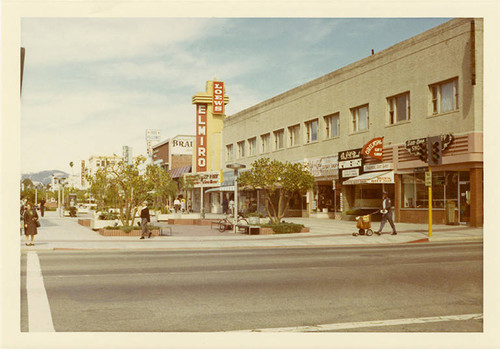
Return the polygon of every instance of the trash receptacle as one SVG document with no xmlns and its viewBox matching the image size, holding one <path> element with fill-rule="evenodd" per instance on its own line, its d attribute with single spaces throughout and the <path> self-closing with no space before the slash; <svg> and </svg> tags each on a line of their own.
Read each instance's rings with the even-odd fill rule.
<svg viewBox="0 0 500 349">
<path fill-rule="evenodd" d="M 445 207 L 446 215 L 446 224 L 451 225 L 452 225 L 456 224 L 455 215 L 455 211 L 456 205 L 455 201 L 451 200 L 447 200 L 446 203 L 446 209 Z"/>
</svg>

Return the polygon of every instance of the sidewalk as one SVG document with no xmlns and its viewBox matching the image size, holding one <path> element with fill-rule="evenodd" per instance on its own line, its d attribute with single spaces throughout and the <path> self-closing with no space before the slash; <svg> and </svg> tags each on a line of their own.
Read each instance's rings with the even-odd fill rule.
<svg viewBox="0 0 500 349">
<path fill-rule="evenodd" d="M 46 212 L 45 217 L 40 219 L 41 225 L 35 238 L 35 246 L 25 246 L 25 235 L 20 237 L 21 250 L 114 250 L 151 249 L 202 249 L 292 247 L 399 244 L 425 242 L 483 241 L 483 228 L 474 228 L 463 226 L 433 225 L 433 237 L 428 237 L 428 228 L 426 224 L 397 223 L 398 235 L 391 235 L 390 227 L 386 226 L 382 235 L 364 236 L 351 236 L 357 230 L 354 222 L 325 219 L 299 218 L 286 218 L 286 222 L 294 222 L 302 224 L 310 228 L 310 233 L 263 235 L 247 235 L 228 232 L 221 233 L 217 230 L 206 226 L 171 225 L 173 232 L 172 236 L 160 236 L 141 240 L 137 237 L 105 237 L 87 227 L 78 224 L 78 218 L 62 217 L 57 216 L 55 212 Z M 372 230 L 378 229 L 379 222 L 372 223 Z M 164 222 L 158 225 L 166 225 Z"/>
</svg>

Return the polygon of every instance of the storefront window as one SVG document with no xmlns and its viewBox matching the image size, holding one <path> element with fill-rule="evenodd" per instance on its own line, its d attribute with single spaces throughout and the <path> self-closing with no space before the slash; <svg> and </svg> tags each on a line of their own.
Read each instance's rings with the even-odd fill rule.
<svg viewBox="0 0 500 349">
<path fill-rule="evenodd" d="M 451 200 L 458 204 L 458 181 L 468 181 L 469 176 L 469 172 L 446 171 L 432 172 L 432 203 L 434 208 L 445 208 L 447 200 Z M 428 208 L 428 188 L 425 184 L 425 173 L 417 173 L 413 174 L 407 174 L 402 176 L 402 193 L 401 208 Z"/>
</svg>

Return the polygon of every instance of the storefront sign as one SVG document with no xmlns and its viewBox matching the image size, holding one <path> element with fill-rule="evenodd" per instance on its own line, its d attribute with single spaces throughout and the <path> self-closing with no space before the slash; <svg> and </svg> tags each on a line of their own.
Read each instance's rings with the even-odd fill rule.
<svg viewBox="0 0 500 349">
<path fill-rule="evenodd" d="M 208 172 L 199 174 L 186 174 L 186 177 L 192 177 L 193 179 L 193 185 L 196 189 L 201 187 L 201 182 L 203 182 L 203 187 L 216 187 L 220 186 L 220 172 L 216 171 L 212 172 Z"/>
<path fill-rule="evenodd" d="M 344 151 L 338 153 L 338 161 L 339 175 L 341 183 L 346 179 L 358 176 L 363 173 L 364 158 L 363 157 L 361 148 L 355 149 Z"/>
<path fill-rule="evenodd" d="M 186 137 L 185 136 L 181 137 L 175 137 L 171 142 L 171 154 L 180 155 L 192 155 L 193 151 L 194 136 L 190 137 Z"/>
<path fill-rule="evenodd" d="M 224 114 L 224 82 L 220 82 L 214 81 L 213 84 L 213 114 Z"/>
<path fill-rule="evenodd" d="M 393 163 L 381 163 L 379 164 L 368 164 L 364 165 L 364 171 L 366 172 L 377 171 L 392 170 L 394 167 Z"/>
<path fill-rule="evenodd" d="M 304 163 L 307 167 L 310 173 L 315 177 L 338 177 L 338 156 L 329 156 L 327 157 L 321 157 L 305 159 Z"/>
<path fill-rule="evenodd" d="M 376 159 L 382 161 L 383 155 L 383 137 L 377 137 L 379 138 L 374 138 L 367 143 L 362 149 L 362 152 L 364 156 L 368 156 Z"/>
<path fill-rule="evenodd" d="M 348 178 L 355 177 L 359 176 L 359 168 L 355 169 L 343 170 L 341 171 L 342 177 L 343 178 Z"/>
<path fill-rule="evenodd" d="M 196 104 L 197 112 L 196 131 L 197 129 L 196 138 L 196 172 L 205 172 L 207 167 L 207 149 L 206 145 L 207 141 L 207 104 Z"/>
<path fill-rule="evenodd" d="M 425 153 L 426 155 L 427 151 L 427 138 L 420 138 L 418 139 L 407 140 L 405 143 L 405 147 L 407 151 L 411 154 L 415 156 L 420 157 Z M 445 134 L 441 136 L 441 147 L 442 147 L 441 151 L 443 151 L 448 148 L 448 147 L 453 141 L 455 137 L 451 134 Z"/>
<path fill-rule="evenodd" d="M 85 171 L 86 173 L 85 164 L 85 160 L 82 160 L 81 163 L 81 185 L 84 186 L 85 184 Z"/>
</svg>

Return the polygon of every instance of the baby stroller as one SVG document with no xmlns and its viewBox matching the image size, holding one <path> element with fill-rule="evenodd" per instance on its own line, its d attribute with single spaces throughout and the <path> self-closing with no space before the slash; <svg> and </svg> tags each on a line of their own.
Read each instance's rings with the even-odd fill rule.
<svg viewBox="0 0 500 349">
<path fill-rule="evenodd" d="M 356 232 L 352 234 L 353 236 L 364 235 L 369 236 L 373 235 L 373 231 L 371 228 L 371 218 L 372 217 L 370 216 L 380 211 L 376 211 L 372 213 L 367 215 L 361 216 L 356 217 L 357 225 L 356 223 L 356 228 L 358 228 L 358 232 Z"/>
</svg>

